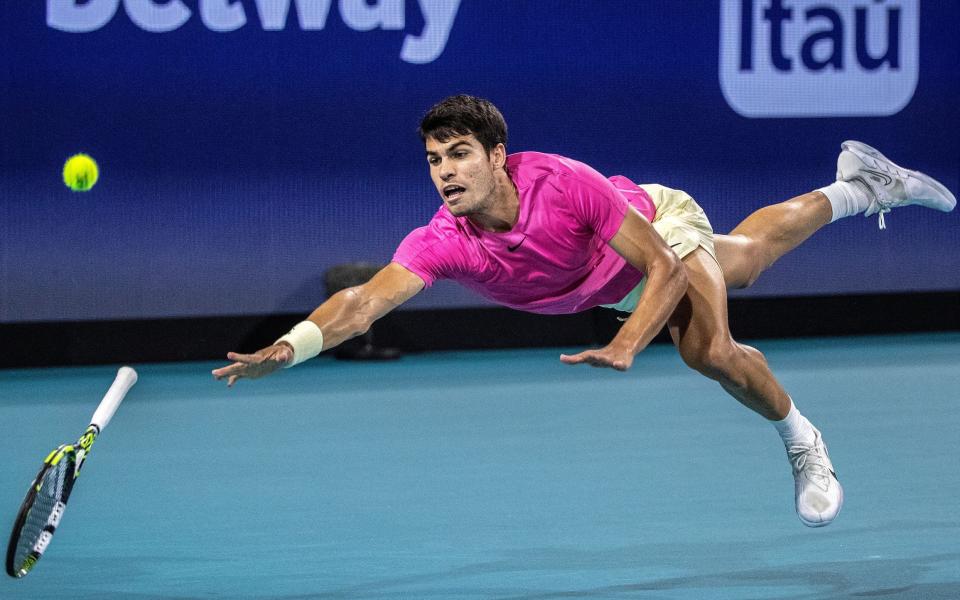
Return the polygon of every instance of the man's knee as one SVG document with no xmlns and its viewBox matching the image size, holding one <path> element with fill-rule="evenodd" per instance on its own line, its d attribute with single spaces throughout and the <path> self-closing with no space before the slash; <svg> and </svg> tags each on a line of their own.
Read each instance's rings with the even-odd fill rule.
<svg viewBox="0 0 960 600">
<path fill-rule="evenodd" d="M 761 245 L 757 240 L 747 235 L 732 233 L 724 236 L 718 236 L 717 243 L 718 256 L 724 272 L 725 282 L 728 288 L 740 289 L 749 287 L 757 280 L 763 270 L 763 258 Z"/>
<path fill-rule="evenodd" d="M 755 283 L 764 269 L 764 262 L 761 242 L 750 238 L 746 238 L 740 249 L 743 255 L 743 259 L 748 267 L 745 271 L 746 278 L 741 280 L 737 287 L 741 289 L 750 287 Z"/>
<path fill-rule="evenodd" d="M 721 338 L 706 343 L 680 349 L 681 357 L 688 366 L 713 380 L 734 382 L 739 372 L 738 363 L 744 351 L 732 338 Z"/>
</svg>

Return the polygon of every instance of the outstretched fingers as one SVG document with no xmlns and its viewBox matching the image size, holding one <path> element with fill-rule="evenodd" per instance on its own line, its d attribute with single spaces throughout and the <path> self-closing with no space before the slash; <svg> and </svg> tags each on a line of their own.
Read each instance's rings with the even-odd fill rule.
<svg viewBox="0 0 960 600">
<path fill-rule="evenodd" d="M 569 355 L 561 354 L 560 359 L 564 364 L 572 365 L 581 364 L 587 364 L 594 367 L 607 368 L 612 368 L 619 371 L 625 371 L 629 368 L 629 364 L 625 361 L 621 359 L 613 357 L 602 351 L 589 350 L 573 355 Z"/>
<path fill-rule="evenodd" d="M 215 379 L 219 381 L 226 378 L 228 387 L 232 387 L 238 379 L 247 375 L 247 372 L 250 367 L 262 361 L 262 357 L 252 354 L 244 354 L 233 352 L 228 352 L 227 359 L 234 361 L 233 364 L 213 370 L 212 373 Z"/>
<path fill-rule="evenodd" d="M 233 352 L 227 352 L 227 359 L 230 360 L 236 361 L 236 363 L 251 364 L 259 362 L 262 360 L 262 357 L 257 354 L 245 354 Z"/>
<path fill-rule="evenodd" d="M 294 357 L 293 349 L 285 344 L 267 346 L 253 354 L 245 354 L 230 352 L 226 355 L 228 359 L 234 361 L 233 364 L 211 371 L 216 380 L 227 378 L 228 387 L 232 387 L 235 382 L 241 378 L 256 379 L 270 374 L 292 361 Z"/>
<path fill-rule="evenodd" d="M 575 355 L 571 355 L 561 354 L 559 360 L 565 364 L 572 365 L 579 364 L 583 363 L 586 359 L 583 352 Z"/>
<path fill-rule="evenodd" d="M 228 387 L 232 387 L 236 380 L 241 377 L 243 372 L 247 366 L 246 362 L 237 361 L 238 355 L 229 352 L 228 359 L 236 361 L 233 364 L 213 370 L 212 374 L 217 381 L 226 378 Z"/>
</svg>

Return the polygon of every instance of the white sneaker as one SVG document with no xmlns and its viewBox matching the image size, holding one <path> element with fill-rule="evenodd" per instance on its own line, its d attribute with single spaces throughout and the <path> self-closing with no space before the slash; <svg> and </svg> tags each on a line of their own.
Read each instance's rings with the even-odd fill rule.
<svg viewBox="0 0 960 600">
<path fill-rule="evenodd" d="M 797 444 L 787 447 L 787 454 L 792 466 L 795 483 L 795 498 L 797 514 L 801 521 L 809 527 L 820 527 L 830 524 L 838 514 L 843 504 L 843 490 L 836 476 L 825 445 L 819 431 L 814 428 L 815 438 L 812 445 Z"/>
<path fill-rule="evenodd" d="M 885 229 L 884 214 L 897 207 L 915 204 L 947 212 L 951 211 L 956 205 L 956 198 L 946 187 L 928 175 L 900 167 L 888 159 L 873 147 L 858 141 L 844 141 L 841 146 L 842 150 L 837 160 L 837 180 L 862 182 L 872 193 L 871 203 L 864 215 L 869 216 L 879 213 L 879 229 Z"/>
<path fill-rule="evenodd" d="M 918 171 L 912 171 L 897 165 L 878 150 L 861 142 L 849 140 L 840 145 L 841 151 L 837 161 L 837 181 L 861 181 L 873 194 L 869 207 L 863 216 L 868 216 L 880 213 L 880 229 L 887 229 L 883 216 L 893 208 L 915 204 L 949 212 L 957 205 L 957 199 L 944 185 L 935 179 Z"/>
</svg>

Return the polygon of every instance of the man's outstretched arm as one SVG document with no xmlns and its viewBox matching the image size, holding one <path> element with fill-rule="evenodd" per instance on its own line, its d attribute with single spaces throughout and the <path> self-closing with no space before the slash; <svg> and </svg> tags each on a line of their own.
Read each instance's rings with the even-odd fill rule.
<svg viewBox="0 0 960 600">
<path fill-rule="evenodd" d="M 296 326 L 295 330 L 303 328 L 317 346 L 307 351 L 312 355 L 317 351 L 330 349 L 353 337 L 364 334 L 374 322 L 414 296 L 425 286 L 422 279 L 397 263 L 390 263 L 365 284 L 342 290 L 333 295 L 310 314 L 307 320 Z M 232 386 L 239 378 L 260 378 L 294 362 L 295 358 L 294 344 L 283 339 L 277 342 L 252 354 L 227 353 L 227 358 L 235 363 L 212 371 L 216 380 L 227 379 L 228 386 Z M 296 357 L 299 363 L 303 357 Z"/>
<path fill-rule="evenodd" d="M 634 267 L 646 274 L 647 281 L 637 306 L 610 343 L 604 348 L 586 351 L 571 356 L 561 355 L 561 361 L 567 364 L 584 363 L 600 367 L 610 367 L 622 371 L 630 368 L 634 356 L 642 350 L 663 327 L 686 291 L 688 283 L 684 265 L 677 256 L 666 244 L 650 223 L 634 209 L 630 208 L 620 228 L 609 244 Z"/>
</svg>

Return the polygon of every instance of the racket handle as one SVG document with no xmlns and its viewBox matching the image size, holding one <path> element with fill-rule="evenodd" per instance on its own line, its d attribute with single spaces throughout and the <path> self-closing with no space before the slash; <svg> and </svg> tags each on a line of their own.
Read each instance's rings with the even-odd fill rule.
<svg viewBox="0 0 960 600">
<path fill-rule="evenodd" d="M 132 386 L 137 382 L 138 376 L 135 370 L 126 366 L 124 366 L 119 369 L 116 377 L 94 414 L 91 420 L 91 425 L 95 425 L 99 431 L 104 430 L 112 418 L 123 399 Z"/>
</svg>

